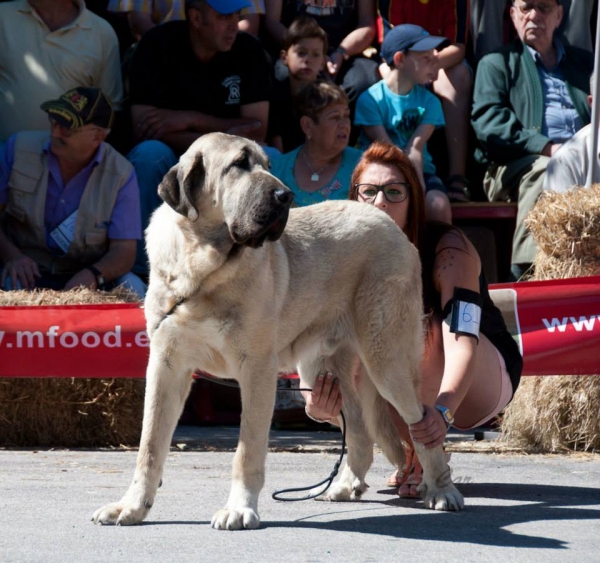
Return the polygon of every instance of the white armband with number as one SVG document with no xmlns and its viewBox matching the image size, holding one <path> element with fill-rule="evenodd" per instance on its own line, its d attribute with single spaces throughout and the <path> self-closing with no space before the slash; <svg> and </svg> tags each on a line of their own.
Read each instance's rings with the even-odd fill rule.
<svg viewBox="0 0 600 563">
<path fill-rule="evenodd" d="M 479 293 L 463 288 L 455 287 L 453 298 L 447 302 L 444 308 L 443 315 L 444 320 L 450 328 L 450 332 L 461 335 L 471 336 L 479 340 L 482 306 L 482 299 Z"/>
</svg>

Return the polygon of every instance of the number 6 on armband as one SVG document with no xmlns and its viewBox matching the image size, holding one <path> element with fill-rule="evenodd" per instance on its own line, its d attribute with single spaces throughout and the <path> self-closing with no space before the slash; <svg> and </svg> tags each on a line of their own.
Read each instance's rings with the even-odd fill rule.
<svg viewBox="0 0 600 563">
<path fill-rule="evenodd" d="M 443 318 L 450 328 L 450 332 L 460 335 L 465 335 L 474 337 L 479 343 L 479 338 L 482 306 L 483 302 L 481 295 L 474 291 L 459 287 L 455 287 L 454 291 L 453 298 L 447 302 L 443 310 Z"/>
</svg>

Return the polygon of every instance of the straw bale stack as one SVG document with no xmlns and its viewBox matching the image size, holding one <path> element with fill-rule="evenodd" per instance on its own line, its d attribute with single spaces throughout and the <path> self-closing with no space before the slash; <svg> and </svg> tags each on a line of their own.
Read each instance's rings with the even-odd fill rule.
<svg viewBox="0 0 600 563">
<path fill-rule="evenodd" d="M 562 376 L 524 377 L 514 399 L 505 412 L 501 427 L 505 440 L 532 450 L 555 452 L 568 451 L 600 451 L 600 376 Z M 600 183 L 588 189 L 572 189 L 565 193 L 545 192 L 527 217 L 527 224 L 539 247 L 533 279 L 540 280 L 600 275 Z"/>
<path fill-rule="evenodd" d="M 129 379 L 41 378 L 0 378 L 0 446 L 11 447 L 105 447 L 138 446 L 143 412 L 145 381 Z M 136 297 L 123 289 L 117 289 L 110 292 L 97 292 L 83 289 L 64 292 L 46 290 L 0 292 L 0 306 L 21 305 L 47 305 L 121 303 L 136 301 Z"/>
</svg>

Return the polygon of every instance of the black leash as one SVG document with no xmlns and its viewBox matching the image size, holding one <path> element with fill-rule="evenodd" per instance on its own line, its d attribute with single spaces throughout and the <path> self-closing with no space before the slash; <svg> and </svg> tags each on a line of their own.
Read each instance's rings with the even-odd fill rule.
<svg viewBox="0 0 600 563">
<path fill-rule="evenodd" d="M 301 501 L 313 499 L 325 493 L 331 485 L 338 473 L 345 453 L 346 445 L 346 424 L 344 414 L 340 411 L 342 441 L 341 450 L 339 458 L 336 462 L 332 471 L 327 478 L 313 485 L 302 487 L 284 489 L 273 492 L 271 497 L 275 500 L 289 502 Z M 197 371 L 195 375 L 203 379 L 223 385 L 228 387 L 239 388 L 238 383 L 232 380 L 222 380 L 215 377 L 204 374 Z M 315 493 L 296 498 L 291 497 L 285 498 L 281 496 L 282 494 L 296 493 L 315 489 L 325 484 L 323 489 Z M 313 391 L 309 388 L 302 388 L 294 389 L 290 388 L 288 389 L 278 389 L 288 391 Z"/>
<path fill-rule="evenodd" d="M 336 462 L 332 471 L 328 477 L 316 484 L 304 487 L 291 488 L 279 490 L 272 493 L 272 497 L 274 500 L 291 502 L 308 500 L 313 499 L 325 493 L 331 485 L 338 473 L 344 456 L 346 445 L 346 426 L 344 414 L 340 411 L 341 424 L 342 444 L 339 458 Z M 316 489 L 322 485 L 326 485 L 323 489 L 315 493 L 296 498 L 289 497 L 287 498 L 280 496 L 287 493 L 294 493 Z M 288 389 L 292 391 L 298 390 L 302 391 L 304 390 L 311 391 L 311 389 L 305 388 L 300 389 Z"/>
</svg>

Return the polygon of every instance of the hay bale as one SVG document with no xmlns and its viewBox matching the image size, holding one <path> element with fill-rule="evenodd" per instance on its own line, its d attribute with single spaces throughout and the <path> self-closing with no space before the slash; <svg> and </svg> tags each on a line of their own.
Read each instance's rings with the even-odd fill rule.
<svg viewBox="0 0 600 563">
<path fill-rule="evenodd" d="M 560 376 L 524 377 L 513 401 L 506 409 L 501 425 L 503 439 L 524 448 L 539 451 L 560 452 L 572 450 L 594 452 L 600 451 L 600 376 Z M 539 251 L 535 261 L 534 280 L 558 279 L 587 276 L 600 274 L 600 183 L 588 189 L 572 189 L 565 193 L 545 192 L 527 217 L 526 223 L 538 245 Z"/>
<path fill-rule="evenodd" d="M 145 380 L 121 379 L 43 378 L 0 378 L 0 446 L 11 447 L 104 447 L 135 446 L 139 443 L 143 411 Z M 46 305 L 124 303 L 137 301 L 136 296 L 119 287 L 111 292 L 100 292 L 83 289 L 61 292 L 48 290 L 0 292 L 0 306 L 21 305 Z"/>
<path fill-rule="evenodd" d="M 549 376 L 539 377 L 533 376 L 524 378 L 512 402 L 506 409 L 501 426 L 504 440 L 512 444 L 529 450 L 551 452 L 582 451 L 591 452 L 600 451 L 600 376 Z"/>
<path fill-rule="evenodd" d="M 564 193 L 560 193 L 548 191 L 542 193 L 541 197 L 526 218 L 526 225 L 533 235 L 540 251 L 543 255 L 582 264 L 588 264 L 600 261 L 600 218 L 598 214 L 600 210 L 600 183 L 588 189 L 572 189 Z M 561 276 L 554 274 L 553 279 Z"/>
<path fill-rule="evenodd" d="M 0 307 L 13 306 L 58 305 L 80 305 L 103 304 L 134 303 L 139 301 L 139 297 L 122 286 L 109 291 L 94 291 L 83 287 L 73 289 L 69 291 L 57 291 L 45 289 L 38 289 L 31 291 L 20 290 L 18 291 L 0 291 Z"/>
</svg>

